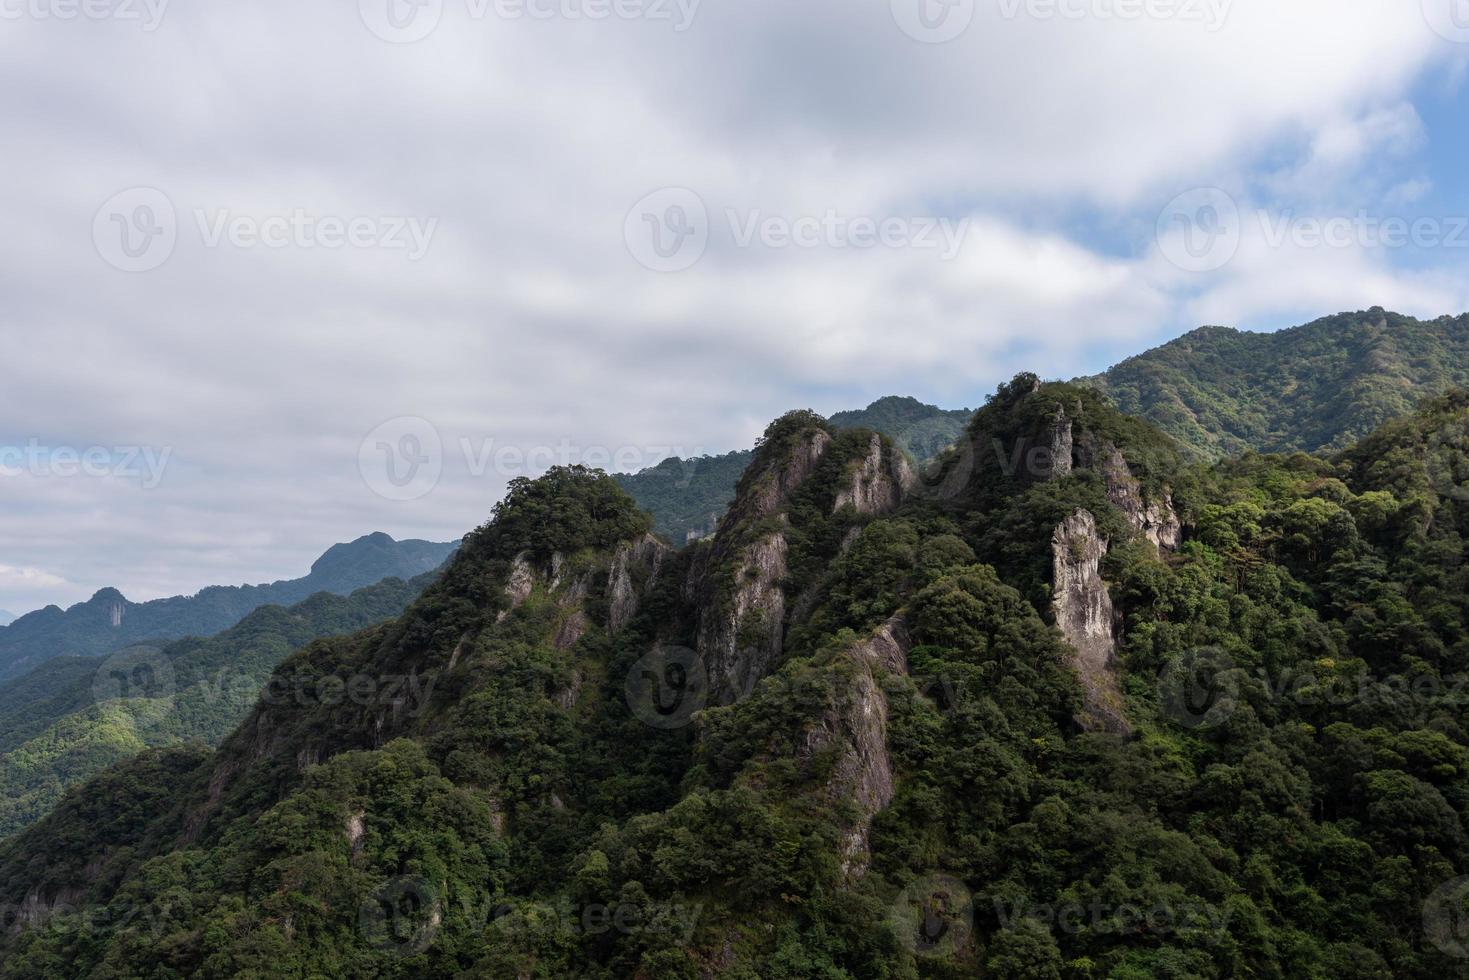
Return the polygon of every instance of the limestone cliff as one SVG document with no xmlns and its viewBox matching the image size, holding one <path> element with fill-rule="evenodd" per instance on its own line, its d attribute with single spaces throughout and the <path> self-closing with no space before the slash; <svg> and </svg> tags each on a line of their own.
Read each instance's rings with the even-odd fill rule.
<svg viewBox="0 0 1469 980">
<path fill-rule="evenodd" d="M 1132 473 L 1121 451 L 1115 446 L 1109 443 L 1104 446 L 1097 462 L 1097 468 L 1103 477 L 1109 501 L 1126 516 L 1130 524 L 1163 552 L 1177 549 L 1181 536 L 1181 523 L 1175 511 L 1170 494 L 1165 489 L 1149 500 L 1140 482 Z"/>
<path fill-rule="evenodd" d="M 887 513 L 897 508 L 914 480 L 913 472 L 903 455 L 894 449 L 885 450 L 882 437 L 874 432 L 865 455 L 852 465 L 848 474 L 848 483 L 837 494 L 833 508 L 834 512 L 850 506 L 858 513 L 871 516 Z"/>
<path fill-rule="evenodd" d="M 1081 722 L 1089 729 L 1116 732 L 1129 731 L 1122 709 L 1122 699 L 1115 660 L 1114 611 L 1108 588 L 1100 573 L 1100 564 L 1109 547 L 1099 533 L 1094 516 L 1086 510 L 1079 510 L 1055 528 L 1052 539 L 1054 579 L 1053 606 L 1056 622 L 1074 652 L 1073 665 L 1084 688 L 1085 702 Z"/>
</svg>

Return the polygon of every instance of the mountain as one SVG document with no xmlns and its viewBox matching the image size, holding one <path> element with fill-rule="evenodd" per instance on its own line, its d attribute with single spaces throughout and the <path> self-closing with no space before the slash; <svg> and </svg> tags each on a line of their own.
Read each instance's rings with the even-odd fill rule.
<svg viewBox="0 0 1469 980">
<path fill-rule="evenodd" d="M 890 439 L 796 411 L 769 426 L 712 537 L 672 551 L 613 479 L 576 467 L 517 482 L 437 581 L 393 624 L 312 644 L 281 663 L 257 706 L 214 753 L 193 746 L 146 752 L 72 790 L 52 813 L 0 846 L 0 904 L 13 912 L 0 937 L 0 976 L 667 977 L 1462 977 L 1469 755 L 1461 692 L 1469 675 L 1468 394 L 1446 396 L 1333 456 L 1252 456 L 1199 466 L 1150 423 L 1120 413 L 1094 389 L 1020 376 L 998 390 L 951 449 L 917 472 Z"/>
<path fill-rule="evenodd" d="M 20 617 L 0 630 L 0 680 L 16 676 L 54 656 L 98 656 L 135 643 L 211 635 L 232 626 L 253 610 L 267 604 L 291 605 L 321 591 L 342 595 L 391 577 L 411 578 L 439 567 L 458 546 L 413 540 L 399 542 L 379 531 L 346 544 L 334 545 L 314 563 L 307 577 L 264 585 L 207 588 L 194 595 L 131 604 L 117 589 L 101 589 L 91 599 L 63 611 L 54 605 Z"/>
<path fill-rule="evenodd" d="M 0 626 L 6 626 L 13 622 L 17 617 L 12 613 L 7 610 L 0 609 Z"/>
<path fill-rule="evenodd" d="M 737 482 L 754 457 L 753 451 L 739 451 L 726 454 L 686 459 L 674 457 L 634 474 L 618 474 L 614 477 L 642 508 L 655 516 L 654 531 L 678 546 L 710 534 L 733 499 Z M 878 400 L 862 410 L 837 413 L 828 420 L 837 429 L 871 429 L 887 436 L 919 463 L 928 460 L 958 439 L 973 413 L 969 409 L 944 410 L 909 397 L 889 396 Z"/>
<path fill-rule="evenodd" d="M 1123 411 L 1149 419 L 1202 458 L 1213 459 L 1250 450 L 1273 452 L 1345 448 L 1391 419 L 1410 413 L 1421 400 L 1469 384 L 1469 316 L 1422 321 L 1374 308 L 1366 312 L 1346 313 L 1275 333 L 1249 333 L 1223 327 L 1206 327 L 1121 363 L 1101 375 L 1084 380 L 1105 392 Z"/>
<path fill-rule="evenodd" d="M 0 837 L 11 834 L 48 812 L 67 790 L 106 767 L 150 748 L 198 742 L 215 745 L 251 710 L 272 670 L 294 650 L 319 637 L 356 631 L 398 616 L 434 578 L 432 571 L 409 582 L 393 577 L 343 597 L 325 591 L 289 608 L 272 605 L 257 608 L 232 628 L 210 639 L 184 639 L 162 646 L 133 646 L 105 658 L 52 658 L 21 677 L 0 686 Z"/>
</svg>

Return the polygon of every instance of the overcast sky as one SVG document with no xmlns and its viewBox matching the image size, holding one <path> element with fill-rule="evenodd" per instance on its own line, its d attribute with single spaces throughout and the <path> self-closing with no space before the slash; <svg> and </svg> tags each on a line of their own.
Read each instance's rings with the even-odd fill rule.
<svg viewBox="0 0 1469 980">
<path fill-rule="evenodd" d="M 1058 378 L 1091 372 L 1206 322 L 1268 330 L 1375 304 L 1426 317 L 1469 308 L 1465 101 L 1469 5 L 1457 0 L 1042 0 L 280 0 L 168 6 L 160 0 L 0 0 L 0 379 L 0 607 L 20 612 L 116 586 L 135 600 L 300 575 L 326 546 L 374 530 L 447 541 L 484 520 L 510 478 L 565 460 L 634 470 L 665 456 L 747 447 L 771 417 L 796 406 L 836 412 L 893 392 L 969 407 L 1018 369 Z"/>
</svg>

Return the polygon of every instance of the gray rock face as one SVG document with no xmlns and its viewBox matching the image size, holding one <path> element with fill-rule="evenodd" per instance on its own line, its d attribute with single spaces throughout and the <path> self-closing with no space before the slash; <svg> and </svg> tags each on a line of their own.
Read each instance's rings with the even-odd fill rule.
<svg viewBox="0 0 1469 980">
<path fill-rule="evenodd" d="M 709 676 L 710 692 L 715 703 L 730 703 L 748 694 L 778 660 L 783 648 L 786 602 L 782 584 L 787 574 L 787 543 L 784 530 L 771 530 L 731 555 L 731 541 L 739 541 L 742 529 L 778 514 L 793 494 L 814 472 L 832 439 L 824 430 L 813 430 L 800 440 L 784 460 L 769 464 L 755 481 L 748 498 L 736 502 L 720 528 L 710 551 L 692 564 L 685 594 L 702 602 L 697 645 Z M 733 584 L 710 578 L 733 563 Z"/>
<path fill-rule="evenodd" d="M 780 655 L 783 643 L 785 612 L 785 596 L 781 584 L 787 573 L 787 542 L 783 531 L 774 531 L 746 548 L 736 572 L 734 590 L 724 601 L 722 609 L 706 609 L 699 635 L 698 649 L 705 661 L 713 696 L 719 703 L 729 703 L 750 693 Z"/>
<path fill-rule="evenodd" d="M 861 514 L 874 516 L 887 513 L 897 508 L 915 478 L 903 454 L 895 451 L 889 454 L 890 462 L 885 462 L 881 436 L 873 433 L 867 453 L 849 473 L 849 484 L 838 493 L 834 504 L 833 513 L 849 506 Z"/>
<path fill-rule="evenodd" d="M 1122 699 L 1116 669 L 1113 607 L 1108 588 L 1100 573 L 1100 563 L 1107 553 L 1108 543 L 1100 536 L 1092 513 L 1080 509 L 1056 528 L 1053 534 L 1053 606 L 1056 622 L 1074 652 L 1073 665 L 1083 685 L 1085 700 L 1082 724 L 1090 730 L 1125 732 L 1129 730 L 1122 709 Z"/>
<path fill-rule="evenodd" d="M 1064 406 L 1058 405 L 1055 419 L 1052 426 L 1050 448 L 1050 479 L 1059 479 L 1071 474 L 1073 467 L 1073 456 L 1074 442 L 1072 421 L 1068 418 Z"/>
<path fill-rule="evenodd" d="M 848 876 L 858 875 L 867 867 L 872 818 L 890 803 L 894 795 L 893 767 L 887 744 L 888 702 L 879 680 L 881 674 L 907 674 L 907 655 L 912 643 L 901 618 L 893 617 L 870 637 L 845 653 L 854 670 L 837 674 L 846 680 L 816 724 L 807 731 L 797 755 L 803 762 L 823 753 L 837 753 L 824 791 L 833 803 L 850 800 L 858 809 L 858 821 L 844 830 L 842 845 L 842 872 Z"/>
<path fill-rule="evenodd" d="M 1147 499 L 1138 480 L 1134 477 L 1122 453 L 1115 446 L 1108 444 L 1103 449 L 1097 466 L 1104 479 L 1109 501 L 1126 515 L 1130 523 L 1161 551 L 1171 551 L 1177 549 L 1181 536 L 1181 523 L 1174 509 L 1170 495 L 1165 491 L 1157 501 Z"/>
<path fill-rule="evenodd" d="M 614 631 L 622 629 L 634 616 L 647 585 L 638 586 L 639 568 L 646 570 L 646 582 L 650 583 L 657 574 L 668 549 L 651 534 L 635 542 L 629 542 L 619 546 L 612 559 L 607 592 L 609 607 L 609 628 Z"/>
</svg>

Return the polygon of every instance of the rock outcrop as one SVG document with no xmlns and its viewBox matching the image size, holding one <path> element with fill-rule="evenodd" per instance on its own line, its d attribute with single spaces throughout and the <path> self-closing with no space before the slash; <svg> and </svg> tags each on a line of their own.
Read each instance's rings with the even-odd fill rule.
<svg viewBox="0 0 1469 980">
<path fill-rule="evenodd" d="M 1097 467 L 1103 477 L 1109 501 L 1124 513 L 1131 524 L 1161 551 L 1174 551 L 1180 543 L 1182 527 L 1169 494 L 1164 490 L 1157 499 L 1148 499 L 1139 480 L 1133 475 L 1121 451 L 1109 443 L 1104 446 L 1099 456 Z"/>
<path fill-rule="evenodd" d="M 1072 473 L 1074 441 L 1072 421 L 1068 416 L 1063 405 L 1058 405 L 1055 418 L 1052 425 L 1049 449 L 1049 471 L 1048 475 L 1050 479 L 1059 479 Z"/>
<path fill-rule="evenodd" d="M 779 659 L 783 646 L 787 603 L 782 585 L 787 573 L 786 517 L 781 512 L 795 492 L 815 471 L 833 438 L 823 429 L 812 428 L 801 434 L 780 458 L 752 464 L 763 468 L 742 480 L 742 494 L 724 518 L 709 551 L 694 560 L 685 594 L 700 604 L 697 647 L 707 669 L 712 702 L 727 704 L 746 696 Z M 758 526 L 764 533 L 752 533 Z"/>
<path fill-rule="evenodd" d="M 627 625 L 636 613 L 639 603 L 650 582 L 657 574 L 668 549 L 656 538 L 650 534 L 635 542 L 624 543 L 614 553 L 608 579 L 607 595 L 609 610 L 609 629 L 616 631 Z"/>
<path fill-rule="evenodd" d="M 782 650 L 786 604 L 781 583 L 787 572 L 787 544 L 784 532 L 776 531 L 764 536 L 745 549 L 736 570 L 731 593 L 715 601 L 721 604 L 704 610 L 697 648 L 705 661 L 713 696 L 717 702 L 728 703 L 747 695 L 777 660 Z"/>
<path fill-rule="evenodd" d="M 868 864 L 871 821 L 894 797 L 894 773 L 887 742 L 889 707 L 880 679 L 886 675 L 906 675 L 910 640 L 902 619 L 894 616 L 868 639 L 844 653 L 846 663 L 833 670 L 831 676 L 842 681 L 827 710 L 805 734 L 797 757 L 805 762 L 819 755 L 836 754 L 823 791 L 834 805 L 845 801 L 856 805 L 857 821 L 844 829 L 842 844 L 842 871 L 849 876 L 860 874 Z"/>
<path fill-rule="evenodd" d="M 880 515 L 896 509 L 914 480 L 914 475 L 904 456 L 894 449 L 885 454 L 882 437 L 874 432 L 871 438 L 868 451 L 850 470 L 848 484 L 838 492 L 834 502 L 833 513 L 849 506 L 864 515 Z"/>
<path fill-rule="evenodd" d="M 1129 730 L 1123 711 L 1115 658 L 1114 611 L 1108 588 L 1100 573 L 1100 564 L 1109 546 L 1099 533 L 1093 514 L 1080 509 L 1056 528 L 1052 538 L 1053 561 L 1053 606 L 1056 622 L 1074 652 L 1073 665 L 1084 688 L 1085 702 L 1081 723 L 1089 729 L 1124 733 Z"/>
</svg>

